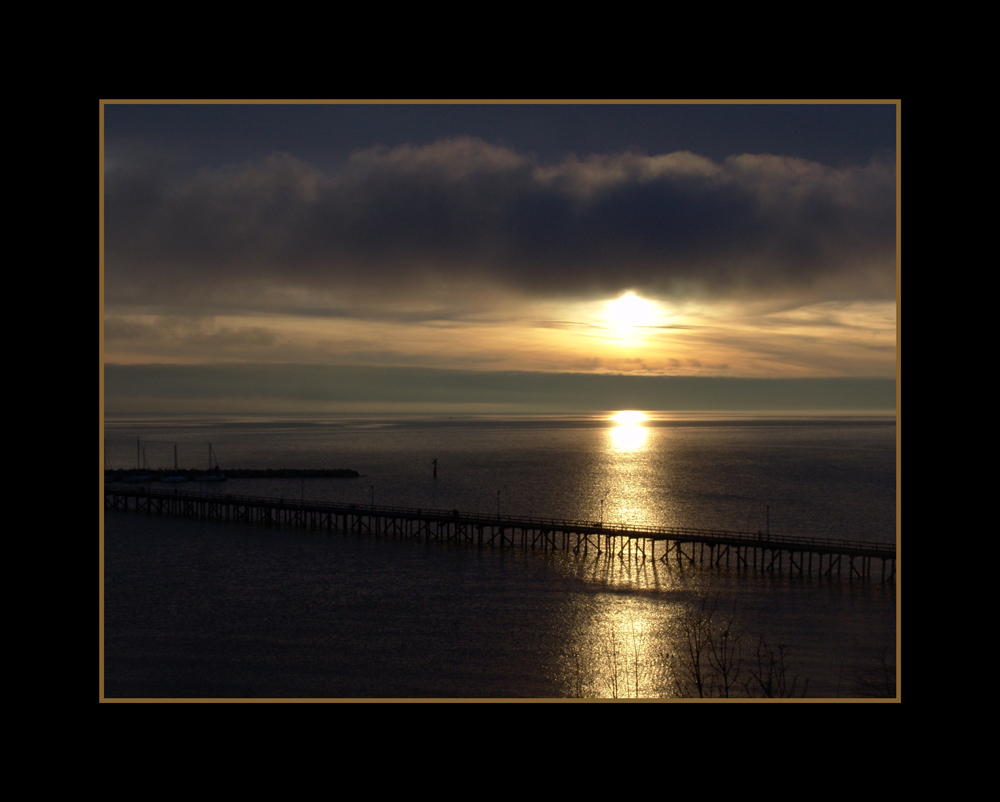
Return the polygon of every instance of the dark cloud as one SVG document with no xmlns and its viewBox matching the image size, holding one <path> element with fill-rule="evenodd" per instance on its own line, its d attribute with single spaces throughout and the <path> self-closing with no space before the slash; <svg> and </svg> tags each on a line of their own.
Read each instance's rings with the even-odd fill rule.
<svg viewBox="0 0 1000 802">
<path fill-rule="evenodd" d="M 895 297 L 895 167 L 889 160 L 836 169 L 798 159 L 764 155 L 739 155 L 717 162 L 686 152 L 649 156 L 633 152 L 546 164 L 512 150 L 467 138 L 358 152 L 339 170 L 328 174 L 287 154 L 201 172 L 181 180 L 166 180 L 162 171 L 126 163 L 110 165 L 106 178 L 106 287 L 109 302 L 140 303 L 207 300 L 241 286 L 248 297 L 266 296 L 270 287 L 403 295 L 432 282 L 480 283 L 543 297 L 592 296 L 630 289 L 660 297 L 782 294 L 813 297 Z"/>
<path fill-rule="evenodd" d="M 897 107 L 894 103 L 834 104 L 795 103 L 787 104 L 593 104 L 589 103 L 501 104 L 194 104 L 110 104 L 104 107 L 106 148 L 113 154 L 136 149 L 170 151 L 175 157 L 218 166 L 285 150 L 324 168 L 337 166 L 352 153 L 376 143 L 391 147 L 406 144 L 426 145 L 460 135 L 504 144 L 519 152 L 537 153 L 544 161 L 557 162 L 569 154 L 618 153 L 635 146 L 653 154 L 693 150 L 719 161 L 734 153 L 780 153 L 835 166 L 864 163 L 878 151 L 895 148 Z"/>
<path fill-rule="evenodd" d="M 236 410 L 241 400 L 268 400 L 278 404 L 291 401 L 321 404 L 389 402 L 403 404 L 437 404 L 454 406 L 484 404 L 507 405 L 544 411 L 594 411 L 614 409 L 798 410 L 895 409 L 896 383 L 894 379 L 826 378 L 798 379 L 762 379 L 490 371 L 442 370 L 413 367 L 395 367 L 299 365 L 106 365 L 105 392 L 109 411 L 127 410 L 131 399 L 157 399 L 191 411 L 214 399 L 224 399 Z"/>
</svg>

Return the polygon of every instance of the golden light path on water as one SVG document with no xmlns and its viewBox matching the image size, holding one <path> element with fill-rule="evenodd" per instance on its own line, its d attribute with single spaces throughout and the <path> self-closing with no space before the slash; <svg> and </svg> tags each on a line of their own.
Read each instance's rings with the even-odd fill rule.
<svg viewBox="0 0 1000 802">
<path fill-rule="evenodd" d="M 643 481 L 651 455 L 648 451 L 650 435 L 643 423 L 648 419 L 645 413 L 633 410 L 623 410 L 611 416 L 616 425 L 608 429 L 607 459 L 608 477 L 612 482 L 617 499 L 613 504 L 619 513 L 617 520 L 628 523 L 648 522 L 641 510 L 649 508 Z"/>
<path fill-rule="evenodd" d="M 675 650 L 668 632 L 676 627 L 669 616 L 665 617 L 663 603 L 652 603 L 646 594 L 651 587 L 663 589 L 668 577 L 651 559 L 645 559 L 642 550 L 650 547 L 616 538 L 609 549 L 606 540 L 591 550 L 589 563 L 594 579 L 619 590 L 599 595 L 584 608 L 567 611 L 575 620 L 562 668 L 568 696 L 615 698 L 655 697 L 671 694 L 672 677 L 668 652 Z M 649 473 L 654 456 L 651 447 L 662 442 L 669 430 L 660 428 L 652 431 L 645 425 L 650 417 L 642 411 L 622 410 L 609 415 L 598 486 L 590 488 L 588 495 L 598 495 L 601 524 L 652 524 Z M 643 591 L 638 595 L 619 592 L 629 588 Z"/>
<path fill-rule="evenodd" d="M 646 420 L 646 415 L 642 412 L 631 410 L 625 410 L 617 413 L 610 418 L 618 424 L 609 430 L 613 451 L 618 452 L 630 452 L 640 450 L 645 446 L 647 439 L 647 433 L 646 428 L 640 424 Z"/>
</svg>

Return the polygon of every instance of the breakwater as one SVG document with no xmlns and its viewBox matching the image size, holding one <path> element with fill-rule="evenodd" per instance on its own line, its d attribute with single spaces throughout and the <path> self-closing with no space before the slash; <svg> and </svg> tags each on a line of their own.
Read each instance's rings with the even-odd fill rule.
<svg viewBox="0 0 1000 802">
<path fill-rule="evenodd" d="M 165 480 L 175 481 L 179 478 L 190 481 L 224 478 L 243 479 L 322 478 L 357 478 L 362 475 L 353 469 L 228 469 L 224 471 L 216 469 L 211 470 L 199 469 L 159 469 L 154 471 L 130 470 L 105 471 L 105 482 L 134 482 L 138 480 L 156 482 Z"/>
</svg>

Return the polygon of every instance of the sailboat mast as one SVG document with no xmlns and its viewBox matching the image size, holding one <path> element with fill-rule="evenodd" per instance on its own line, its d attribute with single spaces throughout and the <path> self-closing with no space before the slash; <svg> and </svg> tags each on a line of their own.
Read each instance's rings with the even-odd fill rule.
<svg viewBox="0 0 1000 802">
<path fill-rule="evenodd" d="M 177 445 L 175 442 L 174 449 L 174 451 L 175 473 L 178 469 Z"/>
</svg>

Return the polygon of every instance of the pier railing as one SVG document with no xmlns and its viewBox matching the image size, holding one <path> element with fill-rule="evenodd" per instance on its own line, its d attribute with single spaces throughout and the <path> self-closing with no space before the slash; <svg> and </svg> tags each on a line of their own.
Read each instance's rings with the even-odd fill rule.
<svg viewBox="0 0 1000 802">
<path fill-rule="evenodd" d="M 512 532 L 520 531 L 520 544 L 557 548 L 555 532 L 562 536 L 562 548 L 570 548 L 570 534 L 576 538 L 576 548 L 593 544 L 592 536 L 608 545 L 617 539 L 639 543 L 652 542 L 663 541 L 680 556 L 682 545 L 709 546 L 711 558 L 717 565 L 724 555 L 728 565 L 731 546 L 739 562 L 747 563 L 746 555 L 752 551 L 755 566 L 758 552 L 768 552 L 781 563 L 781 555 L 786 551 L 793 566 L 807 553 L 811 571 L 812 555 L 829 558 L 828 569 L 839 568 L 839 556 L 848 557 L 853 572 L 855 557 L 863 562 L 859 575 L 867 575 L 872 558 L 883 561 L 883 580 L 889 566 L 891 579 L 895 573 L 896 545 L 889 543 L 702 528 L 646 525 L 633 523 L 497 514 L 453 510 L 229 494 L 111 483 L 105 486 L 106 507 L 129 509 L 128 499 L 134 498 L 139 510 L 144 499 L 147 512 L 275 523 L 284 519 L 287 523 L 368 531 L 407 531 L 432 537 L 430 524 L 434 524 L 437 539 L 472 539 L 470 527 L 478 531 L 481 544 L 485 528 L 492 533 L 487 542 L 514 545 Z M 695 557 L 684 554 L 692 563 Z M 247 511 L 253 508 L 253 517 Z"/>
</svg>

